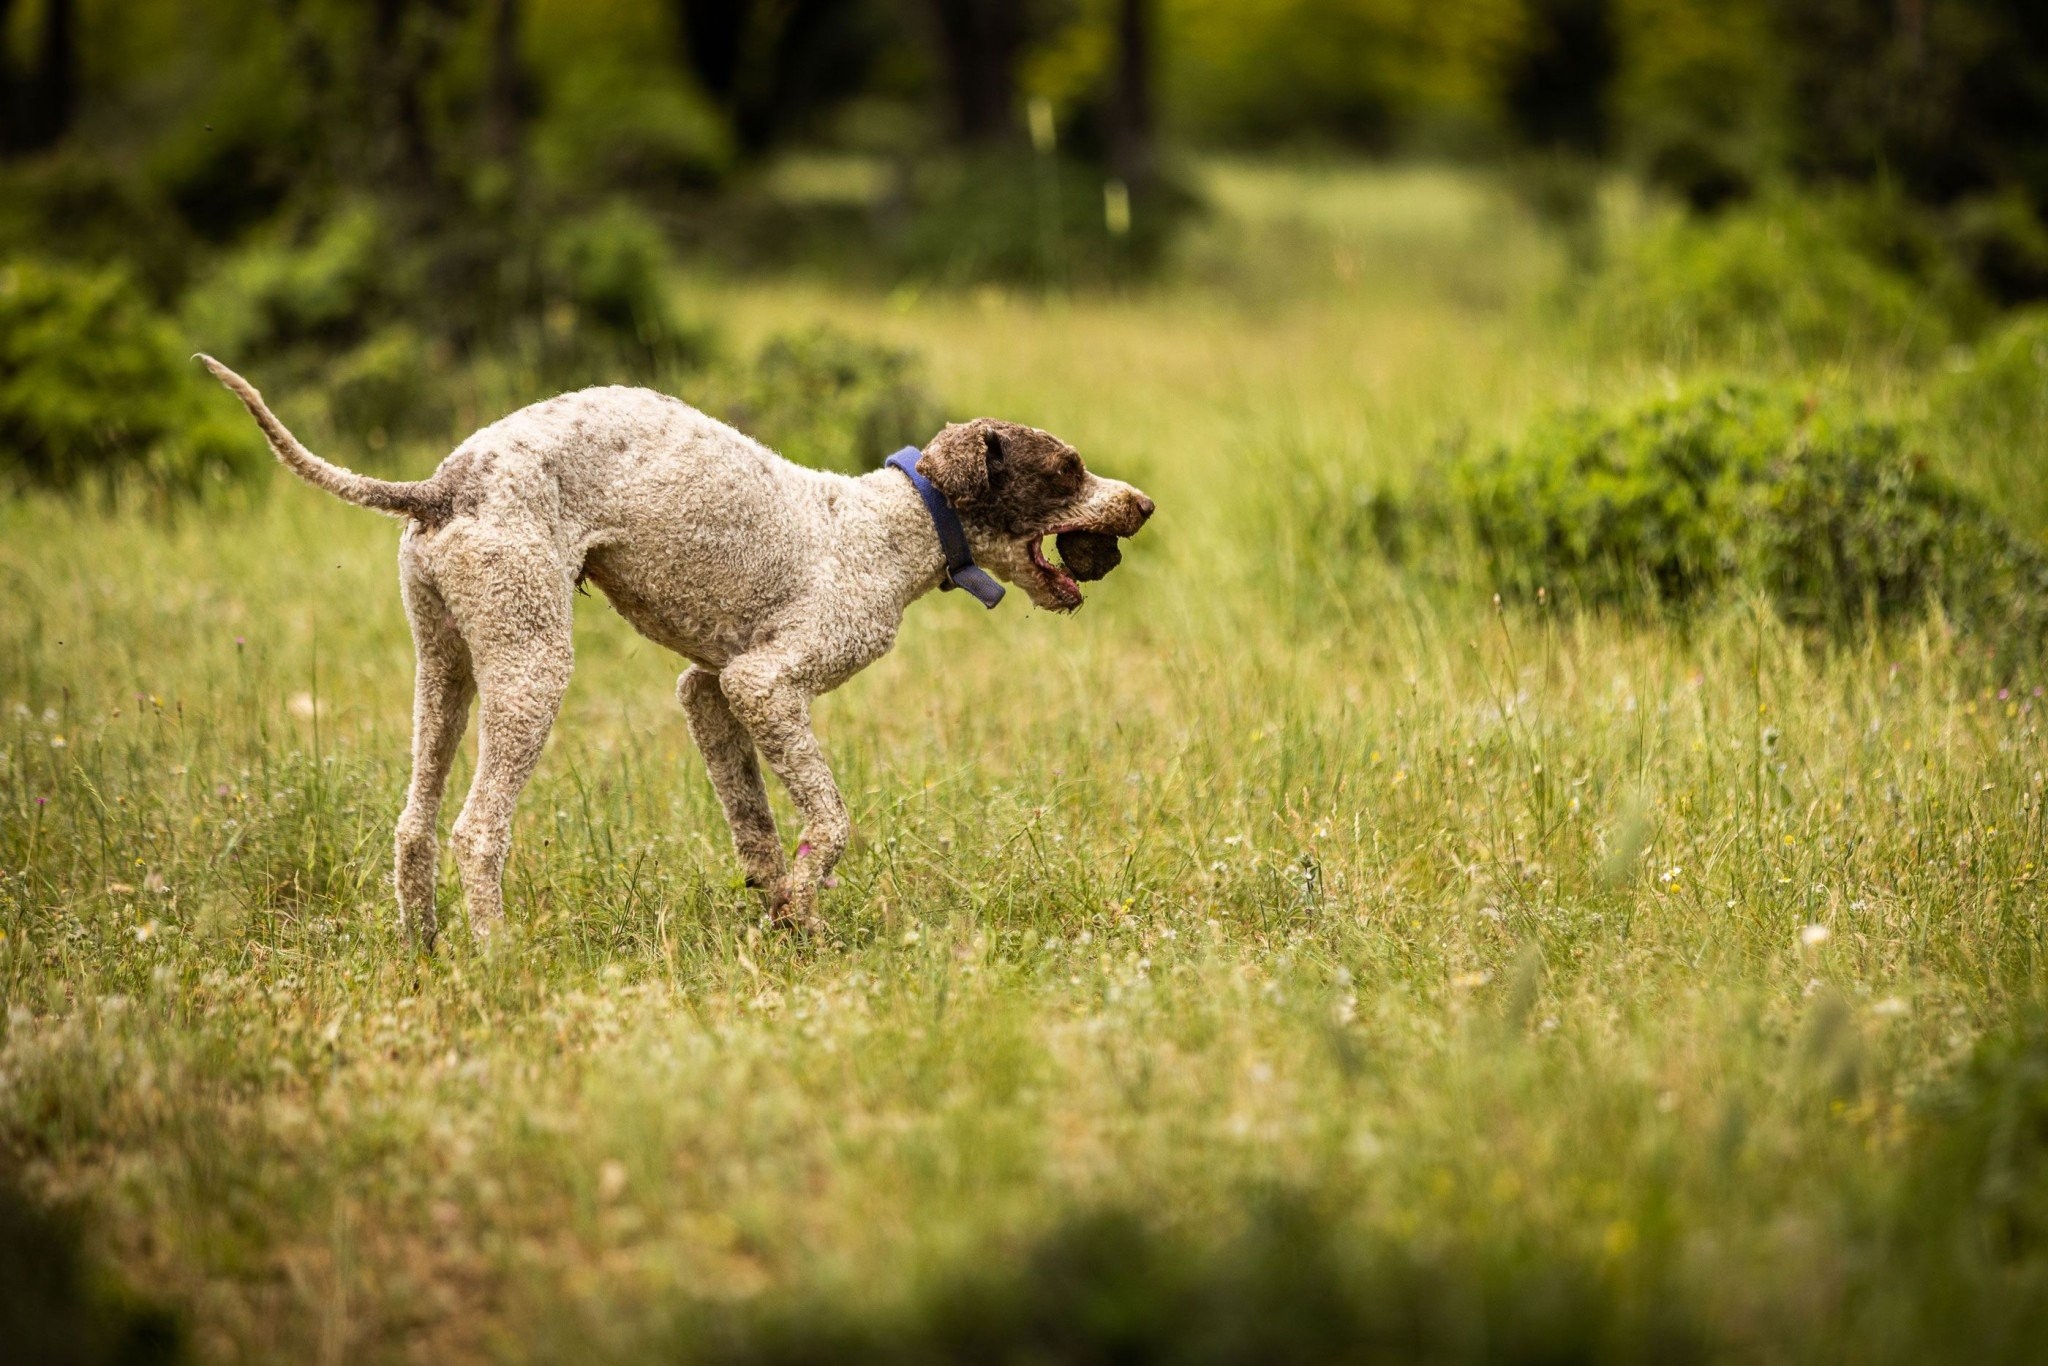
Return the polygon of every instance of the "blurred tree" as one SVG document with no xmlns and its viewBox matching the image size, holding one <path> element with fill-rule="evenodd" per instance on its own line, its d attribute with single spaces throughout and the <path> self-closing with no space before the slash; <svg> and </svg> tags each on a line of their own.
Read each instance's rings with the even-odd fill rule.
<svg viewBox="0 0 2048 1366">
<path fill-rule="evenodd" d="M 1618 59 L 1612 0 L 1528 0 L 1529 22 L 1526 40 L 1519 58 L 1508 64 L 1502 95 L 1511 127 L 1521 140 L 1534 146 L 1594 155 L 1605 152 L 1608 141 L 1608 104 Z"/>
<path fill-rule="evenodd" d="M 1791 57 L 1797 164 L 1812 174 L 1897 177 L 1912 194 L 1941 203 L 2013 184 L 2024 188 L 2037 210 L 2048 209 L 2048 5 L 2038 0 L 1782 0 L 1779 13 Z"/>
<path fill-rule="evenodd" d="M 687 66 L 698 86 L 729 118 L 737 147 L 744 154 L 758 154 L 802 128 L 808 120 L 860 90 L 888 33 L 887 14 L 863 0 L 671 0 Z"/>
<path fill-rule="evenodd" d="M 472 0 L 372 0 L 370 38 L 363 50 L 359 80 L 370 114 L 368 167 L 374 182 L 398 189 L 406 198 L 425 199 L 435 186 L 441 166 L 429 121 L 426 88 L 448 55 L 453 28 Z"/>
<path fill-rule="evenodd" d="M 1156 176 L 1155 121 L 1152 72 L 1155 19 L 1153 0 L 1117 0 L 1117 52 L 1115 72 L 1108 100 L 1111 168 L 1133 193 L 1141 194 L 1150 188 Z"/>
<path fill-rule="evenodd" d="M 1165 0 L 1161 10 L 1161 48 L 1168 52 L 1166 106 L 1184 133 L 1214 141 L 1253 143 L 1291 140 L 1346 143 L 1382 150 L 1417 141 L 1464 146 L 1496 139 L 1501 117 L 1501 71 L 1522 46 L 1527 17 L 1524 0 Z"/>
<path fill-rule="evenodd" d="M 33 63 L 26 75 L 15 72 L 4 43 L 11 26 L 14 0 L 0 0 L 0 153 L 20 154 L 46 150 L 63 139 L 75 120 L 79 93 L 77 23 L 74 0 L 43 0 Z"/>
<path fill-rule="evenodd" d="M 1745 196 L 1779 171 L 1785 157 L 1789 55 L 1770 0 L 1612 0 L 1619 59 L 1611 96 L 1615 150 L 1652 182 L 1675 193 L 1697 209 L 1708 210 Z"/>
<path fill-rule="evenodd" d="M 15 0 L 0 0 L 0 155 L 10 151 L 17 134 L 21 112 L 17 102 L 21 99 L 20 79 L 16 73 L 9 41 L 12 29 Z"/>
<path fill-rule="evenodd" d="M 514 163 L 521 159 L 527 126 L 535 107 L 535 87 L 521 48 L 525 7 L 521 0 L 495 0 L 491 20 L 489 71 L 486 117 L 486 144 L 491 156 L 504 163 Z"/>
<path fill-rule="evenodd" d="M 992 144 L 1014 140 L 1018 131 L 1018 67 L 1028 34 L 1021 0 L 927 0 L 939 64 L 939 74 L 954 137 L 965 144 Z"/>
</svg>

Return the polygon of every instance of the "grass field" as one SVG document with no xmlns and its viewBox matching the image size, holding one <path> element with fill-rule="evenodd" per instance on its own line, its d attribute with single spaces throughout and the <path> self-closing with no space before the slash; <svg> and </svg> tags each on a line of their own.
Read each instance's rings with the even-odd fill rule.
<svg viewBox="0 0 2048 1366">
<path fill-rule="evenodd" d="M 1004 1294 L 1063 1306 L 1041 1359 L 1104 1359 L 1058 1336 L 1097 1311 L 1142 1337 L 1146 1284 L 1121 1319 L 1060 1277 L 1089 1229 L 1171 1251 L 1216 1323 L 1240 1309 L 1260 1354 L 1318 1356 L 1319 1331 L 1422 1359 L 2026 1360 L 2048 1325 L 2048 1128 L 2041 669 L 2004 676 L 1937 622 L 1846 643 L 1799 636 L 1740 599 L 1679 626 L 1494 605 L 1485 586 L 1423 581 L 1333 545 L 1321 518 L 1332 491 L 1412 480 L 1444 439 L 1509 435 L 1548 405 L 1642 393 L 1683 377 L 1575 332 L 1552 295 L 1563 257 L 1504 196 L 1450 172 L 1221 170 L 1210 220 L 1165 283 L 1124 296 L 862 295 L 824 284 L 701 281 L 689 301 L 741 341 L 818 317 L 919 349 L 954 415 L 989 412 L 1048 427 L 1157 498 L 1160 514 L 1075 619 L 935 597 L 914 609 L 896 651 L 815 709 L 859 831 L 822 945 L 762 935 L 671 692 L 679 664 L 588 600 L 569 703 L 515 830 L 506 952 L 480 956 L 459 922 L 427 959 L 395 929 L 388 847 L 405 773 L 411 659 L 393 576 L 396 526 L 283 480 L 233 516 L 160 519 L 38 499 L 0 508 L 0 994 L 0 1153 L 33 1195 L 78 1209 L 93 1253 L 181 1317 L 203 1357 L 315 1361 L 830 1356 L 826 1342 L 935 1343 Z M 1872 356 L 1825 377 L 1904 412 L 1927 376 Z M 1998 452 L 1948 452 L 1964 479 L 1984 479 Z"/>
</svg>

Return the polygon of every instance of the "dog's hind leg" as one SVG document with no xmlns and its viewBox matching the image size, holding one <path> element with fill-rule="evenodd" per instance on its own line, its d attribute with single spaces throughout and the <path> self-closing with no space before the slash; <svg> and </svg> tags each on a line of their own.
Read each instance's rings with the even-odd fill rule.
<svg viewBox="0 0 2048 1366">
<path fill-rule="evenodd" d="M 439 594 L 402 551 L 401 582 L 416 651 L 412 771 L 405 806 L 396 826 L 394 881 L 402 926 L 417 935 L 425 948 L 432 950 L 438 929 L 435 902 L 437 859 L 436 824 L 452 761 L 465 727 L 475 689 L 469 654 Z"/>
<path fill-rule="evenodd" d="M 537 765 L 573 671 L 572 616 L 573 571 L 565 570 L 551 543 L 541 538 L 521 539 L 500 534 L 476 537 L 436 555 L 436 584 L 450 603 L 472 661 L 479 700 L 478 759 L 472 786 L 451 833 L 473 934 L 480 940 L 489 938 L 504 922 L 502 883 L 516 801 Z"/>
<path fill-rule="evenodd" d="M 685 711 L 691 733 L 705 759 L 712 783 L 722 806 L 749 886 L 766 893 L 773 891 L 786 868 L 773 812 L 765 789 L 753 741 L 731 709 L 715 673 L 694 665 L 678 679 L 677 695 Z"/>
</svg>

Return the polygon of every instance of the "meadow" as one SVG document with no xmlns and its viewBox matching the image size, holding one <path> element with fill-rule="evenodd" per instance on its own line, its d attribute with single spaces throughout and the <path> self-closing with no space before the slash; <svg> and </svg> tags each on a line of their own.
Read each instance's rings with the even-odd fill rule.
<svg viewBox="0 0 2048 1366">
<path fill-rule="evenodd" d="M 1155 497 L 1161 512 L 1073 619 L 937 596 L 914 607 L 897 650 L 815 709 L 858 830 L 820 943 L 762 932 L 671 690 L 680 666 L 591 598 L 579 608 L 576 682 L 515 831 L 505 949 L 478 951 L 457 916 L 430 958 L 396 927 L 388 847 L 405 775 L 412 656 L 394 586 L 395 525 L 289 482 L 172 513 L 36 495 L 0 508 L 0 1149 L 26 1189 L 75 1212 L 92 1256 L 134 1294 L 170 1307 L 205 1360 L 856 1359 L 2023 1360 L 2048 1333 L 2048 1063 L 2041 669 L 1931 618 L 1849 636 L 1815 636 L 1740 593 L 1684 619 L 1576 610 L 1394 565 L 1331 530 L 1332 501 L 1424 481 L 1446 442 L 1510 438 L 1557 404 L 1624 399 L 1730 369 L 1851 389 L 1880 411 L 1911 416 L 1943 363 L 1871 347 L 1813 362 L 1771 344 L 1704 358 L 1604 338 L 1560 294 L 1570 254 L 1497 184 L 1450 170 L 1216 164 L 1208 216 L 1157 283 L 1092 293 L 873 289 L 803 277 L 692 279 L 686 305 L 741 343 L 817 319 L 917 350 L 952 416 L 991 413 L 1049 428 Z M 1954 444 L 1935 455 L 2042 531 L 2004 452 Z M 1616 234 L 1648 211 L 1611 202 Z M 264 386 L 288 423 L 298 395 Z"/>
</svg>

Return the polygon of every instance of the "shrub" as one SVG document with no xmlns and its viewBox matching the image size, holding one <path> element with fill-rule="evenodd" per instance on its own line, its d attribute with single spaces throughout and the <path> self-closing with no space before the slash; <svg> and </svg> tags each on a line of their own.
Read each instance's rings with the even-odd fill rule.
<svg viewBox="0 0 2048 1366">
<path fill-rule="evenodd" d="M 1105 172 L 1084 162 L 1022 153 L 991 153 L 958 161 L 925 165 L 914 183 L 909 216 L 894 245 L 898 266 L 908 272 L 956 284 L 992 280 L 1051 286 L 1116 279 L 1144 272 L 1157 264 L 1175 229 L 1196 206 L 1192 195 L 1170 181 L 1161 181 L 1143 200 L 1129 205 L 1128 232 L 1112 233 Z"/>
<path fill-rule="evenodd" d="M 534 137 L 535 162 L 553 188 L 571 194 L 644 193 L 713 187 L 725 180 L 735 155 L 724 120 L 700 96 L 661 67 L 622 70 L 616 65 L 581 63 L 566 74 L 552 94 Z"/>
<path fill-rule="evenodd" d="M 1949 231 L 1959 258 L 1974 279 L 1997 302 L 2010 305 L 2048 297 L 2048 229 L 2031 203 L 2017 192 L 1975 197 L 1956 206 L 1949 216 Z"/>
<path fill-rule="evenodd" d="M 597 212 L 565 220 L 548 234 L 542 256 L 549 298 L 573 308 L 573 325 L 587 340 L 635 351 L 651 359 L 672 360 L 700 358 L 708 339 L 681 318 L 673 298 L 671 251 L 658 225 L 642 210 L 625 200 L 616 200 Z"/>
<path fill-rule="evenodd" d="M 915 354 L 858 338 L 822 325 L 769 339 L 749 367 L 710 377 L 702 401 L 706 406 L 792 460 L 817 467 L 852 472 L 878 467 L 889 454 L 906 445 L 923 445 L 942 423 L 938 406 L 925 388 Z"/>
<path fill-rule="evenodd" d="M 65 155 L 0 165 L 0 257 L 21 254 L 78 265 L 124 264 L 152 301 L 162 305 L 187 285 L 197 243 L 163 201 L 136 177 L 83 155 Z"/>
<path fill-rule="evenodd" d="M 299 236 L 276 234 L 235 251 L 187 301 L 183 320 L 194 345 L 236 363 L 260 361 L 271 382 L 302 394 L 325 393 L 334 430 L 372 437 L 437 432 L 449 418 L 446 383 L 457 363 L 491 350 L 516 356 L 538 382 L 555 387 L 649 377 L 656 369 L 699 364 L 710 339 L 677 308 L 670 247 L 658 223 L 626 200 L 580 215 L 529 222 L 514 214 L 480 218 L 463 231 L 423 231 L 370 200 L 346 203 Z"/>
<path fill-rule="evenodd" d="M 2031 310 L 2015 315 L 1957 360 L 1935 386 L 1932 405 L 1935 427 L 1953 443 L 1997 501 L 2025 526 L 2038 531 L 2048 526 L 2048 310 Z"/>
<path fill-rule="evenodd" d="M 136 472 L 163 491 L 195 492 L 208 482 L 268 468 L 239 425 L 209 401 L 216 396 L 169 323 L 152 309 L 127 273 L 118 269 L 81 269 L 29 260 L 0 267 L 0 468 L 11 482 L 69 489 L 97 476 L 109 486 L 123 473 Z"/>
<path fill-rule="evenodd" d="M 2009 530 L 1979 501 L 1932 473 L 1897 428 L 1786 389 L 1720 384 L 1610 412 L 1579 410 L 1542 421 L 1518 443 L 1463 453 L 1454 459 L 1445 481 L 1454 515 L 1464 521 L 1499 585 L 1525 595 L 1541 587 L 1593 604 L 1686 606 L 1739 583 L 1765 593 L 1789 620 L 1837 629 L 1904 616 L 1936 602 L 1957 623 L 2007 642 L 2036 646 L 2048 635 L 2048 553 Z"/>
<path fill-rule="evenodd" d="M 1923 356 L 1937 352 L 1963 326 L 1981 314 L 1983 306 L 1936 224 L 1910 206 L 1885 196 L 1844 194 L 1826 198 L 1776 199 L 1736 208 L 1714 217 L 1672 217 L 1619 249 L 1592 288 L 1587 317 L 1601 339 L 1686 355 L 1764 352 L 1811 358 L 1874 351 Z"/>
<path fill-rule="evenodd" d="M 393 433 L 445 424 L 451 412 L 436 377 L 447 371 L 426 339 L 412 326 L 398 322 L 381 328 L 359 345 L 339 356 L 327 369 L 328 423 L 338 432 L 365 434 L 375 448 Z"/>
<path fill-rule="evenodd" d="M 2048 1020 L 2035 1005 L 2016 1022 L 1981 1038 L 1962 1067 L 1919 1097 L 1920 1158 L 1914 1180 L 1902 1184 L 1900 1233 L 1908 1235 L 1906 1250 L 1953 1243 L 1956 1225 L 1969 1225 L 1967 1242 L 1995 1263 L 2030 1263 L 2036 1285 L 2048 1285 Z"/>
<path fill-rule="evenodd" d="M 280 234 L 252 244 L 230 256 L 188 299 L 184 317 L 199 346 L 226 357 L 273 355 L 297 346 L 342 347 L 360 342 L 378 318 L 388 313 L 399 299 L 408 297 L 392 231 L 374 204 L 350 203 L 318 222 L 303 240 Z"/>
</svg>

